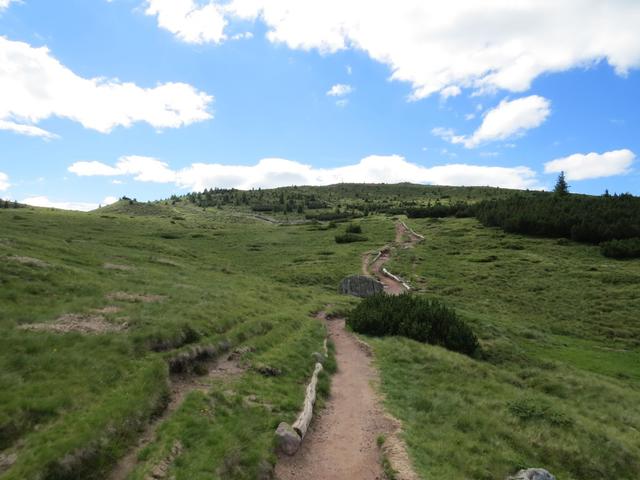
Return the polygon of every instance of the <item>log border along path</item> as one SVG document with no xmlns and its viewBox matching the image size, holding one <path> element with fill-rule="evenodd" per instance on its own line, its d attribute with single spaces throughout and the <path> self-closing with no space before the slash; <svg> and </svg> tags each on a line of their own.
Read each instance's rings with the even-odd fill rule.
<svg viewBox="0 0 640 480">
<path fill-rule="evenodd" d="M 277 480 L 381 480 L 386 478 L 382 463 L 382 454 L 394 471 L 394 478 L 398 480 L 419 480 L 413 470 L 404 443 L 401 439 L 401 423 L 385 412 L 378 391 L 379 375 L 372 362 L 370 347 L 346 329 L 344 318 L 329 318 L 324 311 L 315 316 L 326 325 L 329 335 L 334 343 L 338 371 L 332 378 L 331 396 L 327 401 L 324 409 L 317 414 L 297 453 L 293 456 L 281 455 L 275 469 Z M 412 245 L 422 239 L 399 222 L 396 226 L 396 243 L 402 243 L 405 236 L 409 236 L 409 240 L 402 245 Z M 406 291 L 401 282 L 382 275 L 389 294 L 398 294 Z M 387 255 L 381 254 L 374 264 L 380 267 L 389 259 L 390 248 L 386 247 Z M 385 437 L 382 453 L 377 444 L 380 435 Z M 367 253 L 363 259 L 364 265 L 368 266 L 371 254 Z"/>
</svg>

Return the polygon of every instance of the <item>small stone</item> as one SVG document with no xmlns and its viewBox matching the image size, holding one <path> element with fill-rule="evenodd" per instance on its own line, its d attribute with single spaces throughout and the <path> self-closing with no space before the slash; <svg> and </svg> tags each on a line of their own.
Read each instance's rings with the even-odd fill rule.
<svg viewBox="0 0 640 480">
<path fill-rule="evenodd" d="M 277 439 L 277 446 L 280 451 L 287 455 L 292 456 L 297 452 L 301 443 L 301 439 L 297 432 L 288 424 L 284 422 L 281 422 L 278 427 L 275 434 Z"/>
<path fill-rule="evenodd" d="M 541 468 L 531 468 L 525 469 L 519 471 L 515 476 L 511 476 L 508 480 L 556 480 L 555 476 L 546 470 Z"/>
</svg>

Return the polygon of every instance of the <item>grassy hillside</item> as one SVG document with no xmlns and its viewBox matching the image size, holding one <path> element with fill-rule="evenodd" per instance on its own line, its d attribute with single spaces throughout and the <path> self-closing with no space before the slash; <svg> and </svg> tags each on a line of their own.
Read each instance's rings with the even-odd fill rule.
<svg viewBox="0 0 640 480">
<path fill-rule="evenodd" d="M 516 467 L 543 466 L 562 479 L 636 479 L 640 468 L 640 415 L 636 407 L 640 400 L 640 261 L 622 262 L 601 257 L 597 247 L 556 240 L 530 238 L 486 228 L 471 219 L 412 220 L 409 224 L 427 238 L 413 250 L 400 251 L 389 266 L 420 288 L 421 293 L 444 300 L 461 314 L 480 336 L 485 358 L 480 362 L 437 348 L 398 338 L 374 342 L 390 409 L 404 421 L 409 444 L 418 469 L 428 478 L 503 478 Z"/>
<path fill-rule="evenodd" d="M 167 399 L 168 358 L 196 345 L 251 345 L 255 350 L 248 358 L 250 363 L 268 363 L 286 373 L 270 380 L 250 370 L 233 387 L 223 386 L 218 392 L 232 389 L 235 396 L 209 397 L 193 394 L 160 433 L 158 444 L 147 448 L 141 470 L 152 468 L 166 446 L 178 438 L 189 448 L 174 468 L 191 478 L 209 478 L 221 468 L 217 478 L 250 478 L 264 461 L 272 463 L 271 438 L 278 421 L 294 417 L 303 396 L 303 383 L 313 366 L 312 352 L 320 349 L 325 334 L 309 314 L 327 303 L 340 301 L 333 292 L 341 277 L 360 268 L 359 251 L 392 239 L 394 225 L 382 219 L 371 220 L 367 233 L 371 240 L 357 246 L 337 246 L 333 240 L 335 231 L 303 227 L 280 227 L 216 211 L 205 212 L 188 206 L 177 210 L 166 207 L 167 216 L 106 213 L 85 214 L 38 209 L 0 210 L 0 332 L 0 447 L 5 457 L 17 454 L 17 461 L 1 478 L 99 478 L 136 437 L 138 430 Z M 97 334 L 59 333 L 43 329 L 42 324 L 64 324 L 69 315 L 81 322 L 98 320 L 105 332 Z M 251 393 L 263 407 L 249 408 L 239 400 Z M 212 428 L 199 421 L 203 411 Z M 217 443 L 200 441 L 207 436 Z M 198 462 L 206 458 L 206 470 Z"/>
<path fill-rule="evenodd" d="M 152 203 L 122 201 L 89 214 L 29 208 L 0 210 L 0 461 L 10 467 L 0 473 L 3 479 L 58 478 L 103 478 L 117 459 L 129 449 L 146 423 L 161 411 L 170 394 L 168 360 L 195 347 L 207 347 L 218 356 L 239 346 L 251 347 L 245 357 L 247 371 L 231 378 L 206 380 L 206 390 L 192 393 L 158 430 L 155 440 L 143 449 L 131 478 L 141 479 L 180 448 L 167 473 L 179 479 L 259 479 L 274 461 L 272 432 L 281 420 L 291 421 L 299 407 L 314 360 L 310 353 L 321 348 L 324 332 L 310 314 L 329 303 L 339 310 L 356 303 L 334 293 L 341 277 L 361 271 L 361 254 L 390 242 L 395 235 L 392 217 L 372 214 L 357 220 L 367 241 L 337 245 L 334 239 L 346 226 L 317 223 L 280 225 L 257 219 L 249 203 L 202 207 L 183 198 Z M 476 359 L 399 338 L 372 339 L 389 408 L 404 422 L 410 452 L 419 472 L 426 478 L 500 478 L 522 466 L 545 466 L 564 479 L 635 478 L 640 465 L 638 405 L 640 401 L 640 261 L 619 262 L 599 256 L 597 247 L 505 234 L 468 219 L 419 220 L 409 224 L 428 238 L 412 250 L 399 250 L 389 266 L 419 288 L 419 294 L 441 299 L 456 310 L 480 336 L 483 353 Z M 330 187 L 297 189 L 328 204 L 322 211 L 349 210 L 349 205 L 482 199 L 506 190 L 434 187 L 341 185 Z M 268 212 L 268 217 L 302 219 L 306 213 Z M 266 377 L 255 368 L 263 364 L 282 372 L 280 376 Z M 280 199 L 280 189 L 261 194 Z"/>
</svg>

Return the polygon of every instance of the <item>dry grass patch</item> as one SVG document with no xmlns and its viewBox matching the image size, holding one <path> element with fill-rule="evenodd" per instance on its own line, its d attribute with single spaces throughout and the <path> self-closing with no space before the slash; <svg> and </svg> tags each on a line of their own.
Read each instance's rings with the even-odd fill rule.
<svg viewBox="0 0 640 480">
<path fill-rule="evenodd" d="M 107 300 L 119 301 L 132 302 L 151 303 L 155 303 L 163 301 L 165 297 L 161 295 L 146 294 L 140 294 L 124 292 L 114 292 L 106 295 Z"/>
<path fill-rule="evenodd" d="M 58 333 L 64 333 L 77 332 L 85 334 L 98 334 L 125 330 L 128 326 L 126 322 L 120 324 L 111 322 L 101 315 L 81 314 L 65 314 L 50 323 L 37 323 L 20 325 L 19 328 L 23 330 L 36 331 L 46 331 Z"/>
<path fill-rule="evenodd" d="M 135 267 L 134 267 L 130 265 L 125 265 L 109 263 L 105 263 L 102 268 L 109 270 L 126 271 L 130 271 L 135 270 Z"/>
<path fill-rule="evenodd" d="M 37 267 L 40 268 L 44 268 L 49 267 L 49 264 L 39 259 L 31 257 L 23 256 L 8 256 L 7 259 L 14 262 L 20 263 L 24 265 Z"/>
</svg>

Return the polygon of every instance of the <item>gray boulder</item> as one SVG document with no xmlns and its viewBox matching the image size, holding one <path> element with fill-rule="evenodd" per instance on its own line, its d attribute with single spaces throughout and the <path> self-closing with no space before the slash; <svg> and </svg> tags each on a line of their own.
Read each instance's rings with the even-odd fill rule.
<svg viewBox="0 0 640 480">
<path fill-rule="evenodd" d="M 519 471 L 515 476 L 511 476 L 508 480 L 556 480 L 555 476 L 546 470 L 541 468 L 531 468 L 525 469 Z"/>
<path fill-rule="evenodd" d="M 383 284 L 372 277 L 361 275 L 356 275 L 352 276 L 346 277 L 340 282 L 339 293 L 361 297 L 366 297 L 371 296 L 377 293 L 383 292 Z"/>
<path fill-rule="evenodd" d="M 277 428 L 275 433 L 277 442 L 277 446 L 279 450 L 287 455 L 291 456 L 295 454 L 299 448 L 302 440 L 300 436 L 290 425 L 285 422 L 281 422 Z"/>
</svg>

